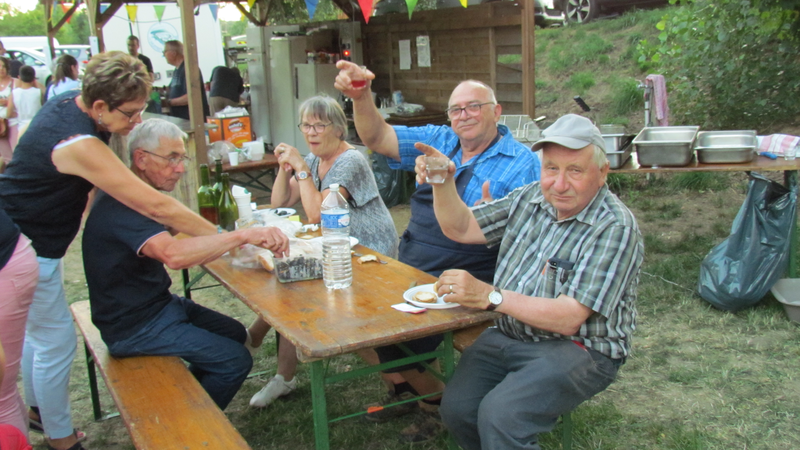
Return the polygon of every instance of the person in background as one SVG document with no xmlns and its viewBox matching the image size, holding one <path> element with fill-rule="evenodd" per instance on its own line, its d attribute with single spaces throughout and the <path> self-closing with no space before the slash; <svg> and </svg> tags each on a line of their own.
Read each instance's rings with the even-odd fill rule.
<svg viewBox="0 0 800 450">
<path fill-rule="evenodd" d="M 32 243 L 39 263 L 39 279 L 27 322 L 22 364 L 24 390 L 32 426 L 36 425 L 48 435 L 47 445 L 58 450 L 82 450 L 79 440 L 84 436 L 73 428 L 69 395 L 69 374 L 76 350 L 76 333 L 64 293 L 62 258 L 79 229 L 90 192 L 95 186 L 132 209 L 173 229 L 193 236 L 216 234 L 216 227 L 173 198 L 157 191 L 134 175 L 107 144 L 112 132 L 125 136 L 139 123 L 150 92 L 150 78 L 141 62 L 122 52 L 114 51 L 95 55 L 87 65 L 81 90 L 68 91 L 51 98 L 36 115 L 17 145 L 17 155 L 0 178 L 0 205 Z"/>
<path fill-rule="evenodd" d="M 244 244 L 259 245 L 279 255 L 289 251 L 288 238 L 276 227 L 253 227 L 215 235 L 176 239 L 165 226 L 129 208 L 103 192 L 99 192 L 86 221 L 82 242 L 83 260 L 89 292 L 92 318 L 112 356 L 119 357 L 152 355 L 180 357 L 189 363 L 190 370 L 220 409 L 225 409 L 246 378 L 252 366 L 252 358 L 244 345 L 247 335 L 245 327 L 235 319 L 170 293 L 171 278 L 164 265 L 177 270 L 209 262 L 230 250 Z M 170 193 L 186 169 L 185 134 L 175 125 L 163 119 L 150 119 L 138 125 L 128 136 L 131 171 L 154 189 Z"/>
<path fill-rule="evenodd" d="M 5 57 L 9 59 L 9 68 L 8 72 L 13 78 L 17 78 L 19 73 L 19 69 L 23 66 L 23 62 L 18 60 L 13 59 L 7 52 L 2 42 L 0 40 L 0 57 Z"/>
<path fill-rule="evenodd" d="M 444 234 L 455 241 L 501 248 L 494 280 L 487 283 L 462 270 L 445 270 L 435 285 L 437 293 L 466 307 L 503 313 L 494 327 L 488 328 L 464 352 L 444 394 L 441 406 L 442 419 L 462 449 L 539 449 L 538 434 L 551 431 L 559 417 L 610 386 L 631 350 L 631 339 L 635 326 L 637 289 L 644 252 L 643 239 L 633 214 L 605 185 L 609 168 L 604 140 L 599 130 L 587 118 L 569 113 L 547 128 L 532 150 L 542 149 L 542 180 L 517 189 L 504 198 L 470 208 L 459 200 L 451 162 L 445 183 L 433 186 L 434 211 Z M 427 174 L 423 157 L 416 162 L 417 182 L 423 183 Z M 417 143 L 425 155 L 440 155 L 435 148 Z"/>
<path fill-rule="evenodd" d="M 0 372 L 5 372 L 5 377 L 0 376 L 0 424 L 9 424 L 17 428 L 26 437 L 28 433 L 28 420 L 26 408 L 17 387 L 17 376 L 19 372 L 22 355 L 26 321 L 37 283 L 39 270 L 35 252 L 28 238 L 21 234 L 18 228 L 4 211 L 0 208 L 0 345 L 6 352 L 6 359 L 0 366 Z"/>
<path fill-rule="evenodd" d="M 10 67 L 10 60 L 4 57 L 0 57 L 0 120 L 5 120 L 1 127 L 0 131 L 0 156 L 6 165 L 12 160 L 13 150 L 11 143 L 10 128 L 8 121 L 8 105 L 12 90 L 14 86 L 14 80 L 9 73 Z"/>
<path fill-rule="evenodd" d="M 70 90 L 77 90 L 80 86 L 80 81 L 78 80 L 79 70 L 78 61 L 71 55 L 65 53 L 58 58 L 55 69 L 55 74 L 52 82 L 47 90 L 46 101 L 57 95 Z"/>
<path fill-rule="evenodd" d="M 170 110 L 169 115 L 189 120 L 190 119 L 188 103 L 189 103 L 186 79 L 183 44 L 176 40 L 165 42 L 163 54 L 168 64 L 176 67 L 169 87 L 168 102 Z M 208 117 L 210 114 L 203 81 L 202 73 L 200 71 L 198 83 L 201 88 L 203 112 L 204 117 Z"/>
<path fill-rule="evenodd" d="M 10 142 L 12 147 L 12 152 L 16 147 L 18 140 L 19 134 L 25 130 L 42 105 L 42 92 L 35 84 L 35 70 L 29 66 L 23 66 L 20 70 L 19 80 L 16 84 L 9 99 L 8 112 L 10 118 L 9 123 Z"/>
<path fill-rule="evenodd" d="M 335 87 L 353 100 L 353 117 L 358 134 L 368 148 L 387 157 L 390 167 L 409 171 L 414 170 L 415 159 L 422 154 L 413 145 L 420 141 L 440 149 L 457 167 L 456 179 L 460 201 L 468 206 L 492 197 L 498 198 L 539 178 L 540 166 L 537 156 L 526 147 L 515 140 L 507 126 L 498 124 L 502 110 L 491 87 L 479 81 L 469 80 L 459 83 L 451 93 L 446 112 L 451 125 L 429 125 L 422 127 L 391 126 L 384 120 L 373 101 L 370 86 L 375 75 L 348 61 L 339 61 Z M 489 249 L 483 245 L 472 245 L 455 242 L 443 235 L 433 212 L 431 187 L 426 184 L 419 186 L 411 198 L 411 214 L 409 226 L 400 239 L 399 260 L 437 277 L 446 269 L 466 269 L 479 279 L 491 281 L 495 270 L 498 249 Z M 437 412 L 442 395 L 433 395 L 418 402 L 420 410 L 414 423 L 400 433 L 404 441 L 421 442 L 434 438 L 443 428 Z M 400 385 L 403 379 L 422 396 L 443 391 L 443 383 L 425 370 L 421 364 L 409 364 L 390 370 L 384 381 Z M 382 422 L 414 410 L 414 402 L 393 407 L 380 409 L 366 415 L 367 420 Z M 444 340 L 441 334 L 404 343 L 417 355 L 432 351 Z M 375 348 L 382 363 L 393 361 L 407 357 L 404 351 L 396 346 Z M 396 401 L 402 393 L 397 385 L 383 402 Z M 368 81 L 366 87 L 356 89 L 351 82 L 356 75 Z"/>
<path fill-rule="evenodd" d="M 139 59 L 145 66 L 150 77 L 152 83 L 154 76 L 154 72 L 152 63 L 149 57 L 139 53 L 140 43 L 139 38 L 134 35 L 130 35 L 127 39 L 127 43 L 128 53 L 132 56 Z"/>
<path fill-rule="evenodd" d="M 230 68 L 223 66 L 218 66 L 214 68 L 211 77 L 211 83 L 209 95 L 209 100 L 210 112 L 212 116 L 217 112 L 222 110 L 228 106 L 235 106 L 239 105 L 241 95 L 244 91 L 244 86 L 242 77 L 237 67 Z"/>
<path fill-rule="evenodd" d="M 295 205 L 300 200 L 310 223 L 319 223 L 321 219 L 321 204 L 330 191 L 330 184 L 339 184 L 341 193 L 350 205 L 350 235 L 358 239 L 360 244 L 393 258 L 397 255 L 398 236 L 391 216 L 380 195 L 369 163 L 361 153 L 345 141 L 347 133 L 347 120 L 343 110 L 336 100 L 325 96 L 316 96 L 304 101 L 299 108 L 300 121 L 299 127 L 311 152 L 304 158 L 294 146 L 283 143 L 276 146 L 275 151 L 279 165 L 271 196 L 271 207 L 283 207 Z M 278 373 L 257 393 L 250 399 L 250 406 L 265 407 L 281 396 L 287 395 L 296 388 L 297 382 L 294 376 L 298 362 L 295 347 L 290 341 L 279 337 Z M 270 327 L 264 320 L 258 319 L 249 328 L 250 346 L 258 348 Z M 377 363 L 377 356 L 373 350 L 358 353 L 370 363 Z"/>
</svg>

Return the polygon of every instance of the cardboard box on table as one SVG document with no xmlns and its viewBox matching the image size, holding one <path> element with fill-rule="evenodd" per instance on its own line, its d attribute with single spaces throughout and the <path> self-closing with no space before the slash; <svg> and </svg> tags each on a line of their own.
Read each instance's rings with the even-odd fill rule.
<svg viewBox="0 0 800 450">
<path fill-rule="evenodd" d="M 238 117 L 215 118 L 207 117 L 207 123 L 218 125 L 216 129 L 212 129 L 208 131 L 210 143 L 222 140 L 228 141 L 241 149 L 243 143 L 253 141 L 252 136 L 251 125 L 249 116 L 236 116 Z"/>
</svg>

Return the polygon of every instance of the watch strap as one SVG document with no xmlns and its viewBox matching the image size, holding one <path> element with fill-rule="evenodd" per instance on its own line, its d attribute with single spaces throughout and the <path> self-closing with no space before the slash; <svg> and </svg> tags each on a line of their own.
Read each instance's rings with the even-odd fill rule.
<svg viewBox="0 0 800 450">
<path fill-rule="evenodd" d="M 496 292 L 500 295 L 501 301 L 500 303 L 496 304 L 490 301 L 489 300 L 489 305 L 487 306 L 486 311 L 494 311 L 502 302 L 502 295 L 501 290 L 497 286 L 493 286 L 494 290 L 492 293 Z M 490 292 L 490 296 L 491 298 L 491 294 Z"/>
</svg>

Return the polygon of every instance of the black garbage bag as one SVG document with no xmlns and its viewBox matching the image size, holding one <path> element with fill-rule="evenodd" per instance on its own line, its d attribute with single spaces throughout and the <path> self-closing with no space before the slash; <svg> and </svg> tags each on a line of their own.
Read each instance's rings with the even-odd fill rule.
<svg viewBox="0 0 800 450">
<path fill-rule="evenodd" d="M 786 271 L 791 245 L 791 236 L 794 225 L 797 197 L 797 178 L 792 176 L 789 187 L 785 187 L 756 173 L 751 173 L 747 196 L 733 223 L 730 236 L 711 250 L 702 262 L 698 290 L 700 296 L 717 308 L 734 312 L 757 303 Z"/>
<path fill-rule="evenodd" d="M 403 181 L 403 171 L 391 169 L 388 164 L 387 159 L 384 155 L 372 152 L 373 166 L 373 171 L 379 192 L 388 209 L 398 204 L 402 201 Z"/>
</svg>

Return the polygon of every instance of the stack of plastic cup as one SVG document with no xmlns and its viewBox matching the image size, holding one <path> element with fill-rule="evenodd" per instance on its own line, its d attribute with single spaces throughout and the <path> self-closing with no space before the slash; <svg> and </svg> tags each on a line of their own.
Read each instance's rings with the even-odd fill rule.
<svg viewBox="0 0 800 450">
<path fill-rule="evenodd" d="M 251 193 L 246 189 L 242 187 L 238 186 L 233 186 L 232 191 L 235 201 L 237 205 L 240 219 L 248 219 L 252 217 L 251 198 Z"/>
</svg>

